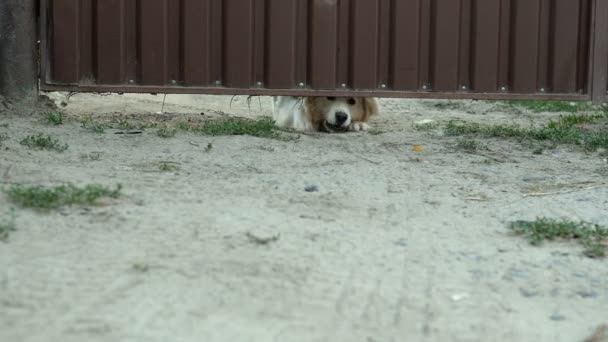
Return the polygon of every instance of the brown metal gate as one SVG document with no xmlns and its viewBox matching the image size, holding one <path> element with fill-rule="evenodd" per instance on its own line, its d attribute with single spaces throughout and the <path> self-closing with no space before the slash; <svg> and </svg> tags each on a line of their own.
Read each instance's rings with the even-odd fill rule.
<svg viewBox="0 0 608 342">
<path fill-rule="evenodd" d="M 105 92 L 162 92 L 169 93 L 335 95 L 351 93 L 390 97 L 568 99 L 572 100 L 605 99 L 608 83 L 608 0 L 42 0 L 42 89 Z"/>
</svg>

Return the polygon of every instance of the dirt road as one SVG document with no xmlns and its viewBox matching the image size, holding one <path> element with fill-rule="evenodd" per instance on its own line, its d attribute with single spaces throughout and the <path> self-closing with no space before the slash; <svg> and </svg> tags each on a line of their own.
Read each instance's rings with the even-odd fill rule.
<svg viewBox="0 0 608 342">
<path fill-rule="evenodd" d="M 212 137 L 180 132 L 172 139 L 160 139 L 151 128 L 140 134 L 116 134 L 121 129 L 108 129 L 100 135 L 87 131 L 72 119 L 59 126 L 48 126 L 36 116 L 0 116 L 1 131 L 9 136 L 0 154 L 1 187 L 17 184 L 123 184 L 123 196 L 98 206 L 65 208 L 47 213 L 16 208 L 16 230 L 0 248 L 0 341 L 174 341 L 349 341 L 375 342 L 402 341 L 582 341 L 608 319 L 608 261 L 586 258 L 578 245 L 564 242 L 535 247 L 508 232 L 508 222 L 540 217 L 565 218 L 608 224 L 607 162 L 603 156 L 562 145 L 537 156 L 529 146 L 510 140 L 484 140 L 485 153 L 466 153 L 455 148 L 456 140 L 436 132 L 415 130 L 414 123 L 421 120 L 443 121 L 456 118 L 482 122 L 543 122 L 550 114 L 517 114 L 501 111 L 484 102 L 455 102 L 383 100 L 383 115 L 375 120 L 373 133 L 304 135 L 291 142 L 240 136 Z M 96 114 L 95 118 L 116 117 L 116 111 L 144 121 L 157 117 L 162 97 L 75 95 L 66 110 L 70 119 Z M 270 114 L 269 99 L 253 100 L 249 110 L 245 98 L 237 98 L 230 108 L 230 98 L 170 96 L 164 110 L 193 118 L 227 113 L 251 117 Z M 18 143 L 24 136 L 41 132 L 51 135 L 70 145 L 66 152 L 30 151 Z M 526 189 L 553 184 L 591 184 L 571 192 L 525 198 Z M 0 215 L 6 216 L 12 205 L 0 194 Z M 163 163 L 174 167 L 161 172 Z"/>
</svg>

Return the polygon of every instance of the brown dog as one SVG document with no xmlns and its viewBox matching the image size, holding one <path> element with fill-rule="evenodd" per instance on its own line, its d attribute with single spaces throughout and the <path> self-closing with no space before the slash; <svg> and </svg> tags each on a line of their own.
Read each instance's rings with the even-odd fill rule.
<svg viewBox="0 0 608 342">
<path fill-rule="evenodd" d="M 292 97 L 274 97 L 274 106 L 273 117 L 277 125 L 302 131 L 324 131 L 329 132 L 344 131 L 348 130 L 353 131 L 364 131 L 370 128 L 368 121 L 370 117 L 378 114 L 379 110 L 378 102 L 375 98 L 357 97 L 308 97 L 304 98 Z"/>
</svg>

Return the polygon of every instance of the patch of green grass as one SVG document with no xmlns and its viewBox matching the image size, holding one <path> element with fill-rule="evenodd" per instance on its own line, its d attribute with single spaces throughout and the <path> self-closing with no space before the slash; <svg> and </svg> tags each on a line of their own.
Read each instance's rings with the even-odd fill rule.
<svg viewBox="0 0 608 342">
<path fill-rule="evenodd" d="M 47 112 L 43 113 L 44 120 L 48 123 L 54 125 L 59 125 L 63 124 L 64 118 L 64 114 L 61 112 L 57 111 L 53 111 L 51 112 Z"/>
<path fill-rule="evenodd" d="M 534 245 L 541 245 L 544 241 L 565 240 L 573 240 L 577 241 L 584 246 L 586 255 L 590 257 L 605 257 L 608 250 L 608 227 L 598 225 L 584 222 L 566 221 L 544 218 L 540 218 L 534 221 L 517 221 L 510 224 L 509 228 L 516 233 L 524 236 Z"/>
<path fill-rule="evenodd" d="M 156 133 L 159 137 L 164 138 L 171 138 L 175 137 L 176 133 L 177 133 L 177 129 L 166 127 L 162 127 L 164 128 L 159 128 Z"/>
<path fill-rule="evenodd" d="M 585 114 L 575 114 L 563 115 L 556 121 L 550 121 L 548 125 L 549 128 L 568 127 L 585 124 L 591 124 L 608 118 L 608 112 L 595 112 L 597 113 Z"/>
<path fill-rule="evenodd" d="M 457 149 L 462 150 L 468 152 L 474 152 L 479 150 L 483 148 L 482 144 L 474 140 L 468 139 L 459 139 L 457 142 L 456 147 Z"/>
<path fill-rule="evenodd" d="M 514 109 L 522 109 L 537 113 L 545 112 L 564 113 L 562 112 L 572 113 L 597 110 L 597 107 L 587 102 L 550 101 L 517 100 L 516 100 L 509 101 L 505 101 L 497 102 L 501 105 Z"/>
<path fill-rule="evenodd" d="M 91 132 L 95 133 L 100 134 L 104 133 L 108 126 L 102 123 L 96 122 L 91 119 L 88 119 L 81 122 L 81 126 L 85 129 Z"/>
<path fill-rule="evenodd" d="M 445 135 L 450 136 L 463 136 L 472 135 L 490 138 L 516 138 L 520 140 L 529 140 L 544 141 L 563 144 L 571 144 L 581 146 L 587 150 L 594 151 L 600 148 L 608 148 L 608 130 L 604 129 L 595 130 L 584 129 L 581 125 L 592 124 L 602 120 L 608 120 L 608 114 L 604 113 L 589 114 L 577 115 L 573 114 L 562 116 L 557 120 L 550 121 L 546 126 L 537 128 L 525 128 L 518 125 L 509 125 L 505 124 L 491 125 L 459 121 L 450 121 L 446 126 L 444 130 Z"/>
<path fill-rule="evenodd" d="M 278 134 L 278 130 L 273 121 L 270 119 L 265 118 L 256 120 L 252 120 L 240 118 L 228 118 L 226 119 L 210 120 L 196 130 L 198 132 L 206 135 L 217 136 L 222 136 L 245 135 L 268 138 L 275 138 Z"/>
<path fill-rule="evenodd" d="M 190 130 L 201 134 L 213 136 L 225 136 L 246 135 L 256 137 L 280 140 L 291 140 L 290 138 L 284 135 L 285 131 L 279 129 L 271 118 L 263 118 L 255 120 L 240 118 L 224 118 L 226 119 L 211 120 L 198 127 L 191 127 Z"/>
<path fill-rule="evenodd" d="M 7 219 L 1 219 L 0 222 L 0 241 L 4 242 L 8 240 L 10 233 L 16 231 L 15 218 L 14 210 L 11 210 L 10 217 Z"/>
<path fill-rule="evenodd" d="M 53 150 L 59 152 L 63 152 L 70 147 L 66 144 L 62 144 L 59 140 L 55 139 L 50 136 L 40 133 L 37 135 L 33 135 L 25 137 L 19 144 L 26 146 L 31 149 L 40 150 Z"/>
<path fill-rule="evenodd" d="M 83 187 L 79 187 L 72 185 L 65 185 L 53 187 L 22 185 L 14 185 L 6 191 L 9 200 L 15 204 L 25 208 L 29 208 L 41 210 L 48 210 L 70 205 L 94 205 L 101 198 L 117 198 L 120 194 L 122 186 L 118 185 L 116 189 L 111 189 L 98 185 L 87 185 Z"/>
</svg>

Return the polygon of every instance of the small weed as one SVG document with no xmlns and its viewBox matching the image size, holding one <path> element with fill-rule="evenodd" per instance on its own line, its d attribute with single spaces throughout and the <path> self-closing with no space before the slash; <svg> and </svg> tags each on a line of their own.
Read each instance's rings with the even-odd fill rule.
<svg viewBox="0 0 608 342">
<path fill-rule="evenodd" d="M 2 146 L 3 142 L 9 139 L 8 135 L 0 133 L 0 146 Z"/>
<path fill-rule="evenodd" d="M 150 270 L 150 266 L 148 264 L 144 263 L 134 263 L 132 266 L 133 270 L 142 273 L 146 273 Z"/>
<path fill-rule="evenodd" d="M 563 221 L 544 218 L 540 218 L 534 221 L 517 221 L 510 224 L 509 228 L 518 234 L 526 237 L 534 245 L 539 245 L 547 240 L 552 241 L 560 239 L 565 240 L 575 240 L 584 246 L 586 255 L 595 258 L 604 257 L 608 251 L 608 227 L 598 225 L 584 222 Z"/>
<path fill-rule="evenodd" d="M 84 159 L 94 161 L 100 161 L 103 154 L 102 152 L 92 152 L 90 153 L 82 154 L 80 159 Z"/>
<path fill-rule="evenodd" d="M 440 125 L 440 123 L 436 121 L 428 120 L 423 120 L 425 121 L 418 122 L 414 124 L 414 128 L 419 131 L 429 131 L 437 129 Z"/>
<path fill-rule="evenodd" d="M 172 128 L 164 127 L 163 128 L 159 128 L 156 133 L 157 133 L 158 136 L 162 138 L 172 138 L 176 136 L 177 130 Z"/>
<path fill-rule="evenodd" d="M 55 209 L 67 205 L 92 205 L 96 203 L 98 199 L 106 197 L 113 198 L 117 198 L 120 194 L 122 188 L 119 184 L 116 189 L 112 190 L 98 185 L 87 185 L 84 187 L 77 187 L 73 185 L 66 185 L 54 187 L 15 185 L 7 191 L 8 198 L 14 203 L 22 207 L 43 210 Z"/>
<path fill-rule="evenodd" d="M 445 101 L 438 102 L 431 105 L 435 108 L 442 110 L 457 110 L 462 108 L 462 104 L 459 102 L 444 100 Z"/>
<path fill-rule="evenodd" d="M 159 164 L 159 170 L 163 172 L 172 172 L 177 171 L 180 169 L 179 166 L 174 163 L 167 162 L 163 162 Z"/>
<path fill-rule="evenodd" d="M 531 152 L 535 155 L 542 155 L 544 153 L 545 149 L 541 147 L 537 147 L 539 148 L 536 148 Z"/>
<path fill-rule="evenodd" d="M 8 240 L 10 233 L 16 231 L 14 210 L 11 210 L 10 217 L 9 219 L 5 220 L 0 220 L 0 241 L 4 242 Z"/>
<path fill-rule="evenodd" d="M 108 126 L 104 124 L 97 122 L 96 122 L 91 119 L 88 119 L 81 122 L 81 126 L 85 129 L 91 132 L 95 133 L 100 134 L 104 133 L 106 128 L 108 128 Z"/>
<path fill-rule="evenodd" d="M 175 126 L 175 128 L 184 131 L 190 131 L 192 128 L 190 124 L 188 122 L 184 121 L 179 121 Z"/>
<path fill-rule="evenodd" d="M 131 130 L 139 128 L 134 123 L 130 122 L 127 120 L 119 120 L 118 124 L 118 128 L 122 130 Z"/>
<path fill-rule="evenodd" d="M 461 139 L 457 141 L 456 147 L 457 149 L 462 150 L 468 152 L 474 152 L 479 150 L 483 147 L 482 146 L 481 144 L 474 140 L 468 139 Z"/>
<path fill-rule="evenodd" d="M 270 245 L 272 243 L 279 241 L 280 237 L 278 234 L 270 237 L 259 237 L 247 231 L 246 236 L 252 243 L 253 243 L 257 245 L 264 246 Z"/>
<path fill-rule="evenodd" d="M 274 152 L 277 150 L 273 147 L 269 146 L 259 146 L 259 149 L 267 152 Z"/>
<path fill-rule="evenodd" d="M 369 129 L 367 133 L 374 136 L 381 135 L 386 133 L 388 132 L 378 129 Z"/>
<path fill-rule="evenodd" d="M 598 108 L 587 102 L 577 102 L 555 101 L 544 101 L 522 100 L 514 100 L 512 101 L 505 101 L 499 102 L 500 105 L 519 110 L 524 109 L 535 113 L 550 112 L 558 113 L 563 112 L 573 113 L 587 111 L 595 110 Z"/>
<path fill-rule="evenodd" d="M 46 122 L 53 125 L 59 125 L 63 124 L 64 116 L 65 115 L 61 112 L 56 111 L 52 112 L 47 112 L 43 113 L 43 116 Z"/>
<path fill-rule="evenodd" d="M 28 136 L 21 141 L 20 144 L 26 146 L 31 149 L 40 150 L 53 150 L 59 152 L 63 152 L 67 150 L 69 146 L 66 144 L 61 144 L 59 140 L 55 139 L 50 136 L 46 136 L 41 133 L 40 134 Z"/>
</svg>

